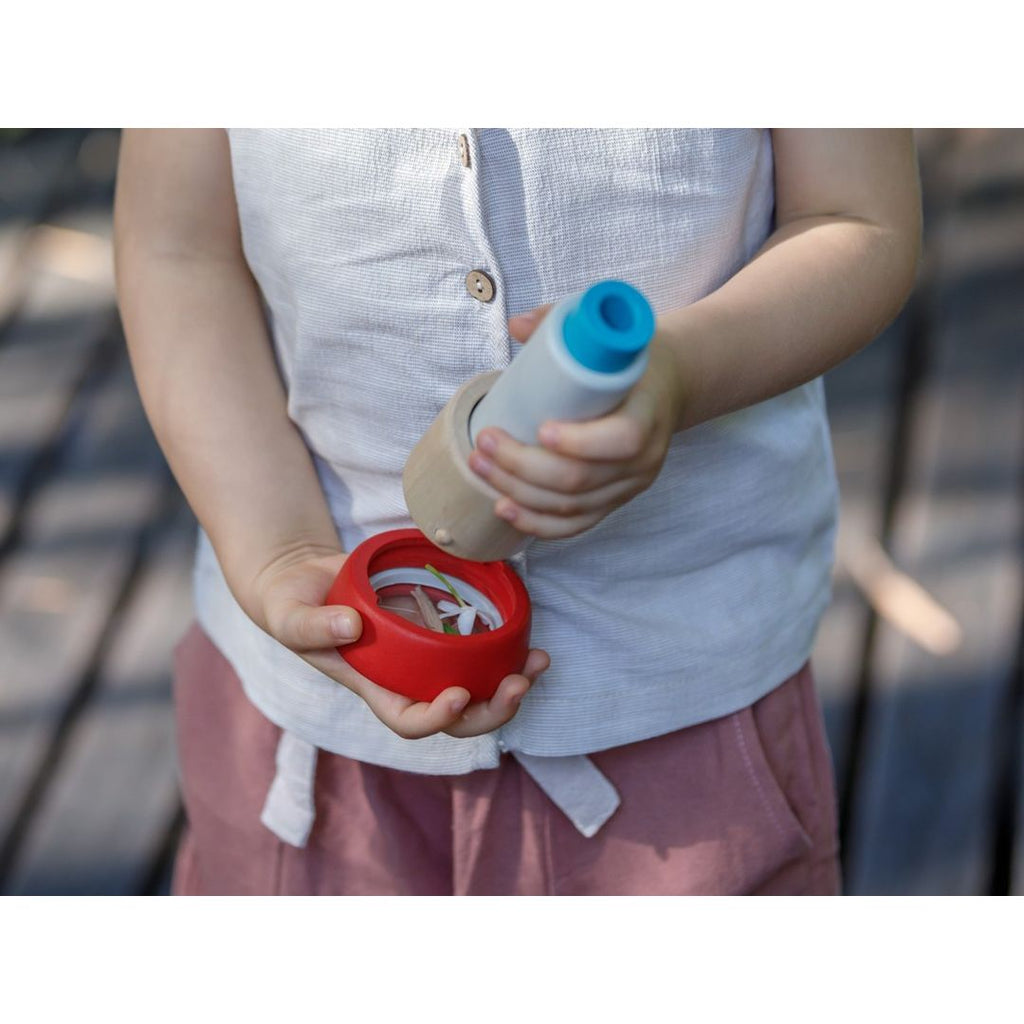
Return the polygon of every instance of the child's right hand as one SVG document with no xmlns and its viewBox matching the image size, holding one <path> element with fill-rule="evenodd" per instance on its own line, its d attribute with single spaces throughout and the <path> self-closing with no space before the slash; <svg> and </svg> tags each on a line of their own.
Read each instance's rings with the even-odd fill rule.
<svg viewBox="0 0 1024 1024">
<path fill-rule="evenodd" d="M 360 637 L 362 625 L 357 611 L 346 606 L 323 605 L 329 590 L 346 557 L 345 553 L 318 548 L 291 552 L 264 568 L 249 587 L 252 599 L 242 602 L 260 627 L 319 671 L 358 694 L 385 725 L 404 739 L 415 739 L 441 732 L 457 737 L 477 736 L 497 729 L 515 716 L 522 698 L 539 675 L 548 667 L 550 660 L 545 652 L 531 649 L 522 673 L 507 676 L 489 701 L 469 704 L 470 694 L 462 687 L 449 687 L 429 703 L 418 702 L 383 688 L 351 668 L 335 649 Z"/>
</svg>

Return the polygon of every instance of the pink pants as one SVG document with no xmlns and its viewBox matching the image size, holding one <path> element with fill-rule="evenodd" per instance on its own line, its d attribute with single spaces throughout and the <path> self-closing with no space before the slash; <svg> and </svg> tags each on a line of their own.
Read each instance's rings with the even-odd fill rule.
<svg viewBox="0 0 1024 1024">
<path fill-rule="evenodd" d="M 810 668 L 806 667 L 749 709 L 670 734 L 594 754 L 591 759 L 619 791 L 622 804 L 594 838 L 583 837 L 510 756 L 498 768 L 456 776 L 424 776 L 365 764 L 321 751 L 316 774 L 316 821 L 305 849 L 287 846 L 260 823 L 260 812 L 275 771 L 275 752 L 281 731 L 250 705 L 232 669 L 200 629 L 194 625 L 177 650 L 175 683 L 183 791 L 189 826 L 178 855 L 173 888 L 174 894 L 330 895 L 636 895 L 713 894 L 839 894 L 835 801 L 831 766 Z"/>
</svg>

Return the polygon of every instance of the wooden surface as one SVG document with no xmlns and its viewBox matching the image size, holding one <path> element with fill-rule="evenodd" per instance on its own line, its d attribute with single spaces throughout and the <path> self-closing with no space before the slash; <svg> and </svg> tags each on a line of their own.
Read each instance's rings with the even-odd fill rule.
<svg viewBox="0 0 1024 1024">
<path fill-rule="evenodd" d="M 1022 886 L 1020 871 L 1010 872 L 1018 836 L 1020 717 L 1021 543 L 1021 486 L 1024 461 L 1024 133 L 992 132 L 933 139 L 923 153 L 927 206 L 926 256 L 917 293 L 907 312 L 875 349 L 864 353 L 830 379 L 837 458 L 844 496 L 838 596 L 819 638 L 817 665 L 828 664 L 826 706 L 841 785 L 846 890 L 855 894 L 951 894 L 1001 892 Z M 886 344 L 898 350 L 897 368 L 887 367 L 885 391 L 898 399 L 896 409 L 857 412 L 855 402 L 843 411 L 842 391 L 858 364 L 880 359 Z M 865 445 L 844 450 L 843 421 L 863 426 Z M 885 484 L 861 508 L 865 467 Z M 849 662 L 850 634 L 863 638 L 856 663 Z M 889 417 L 881 428 L 875 415 Z"/>
<path fill-rule="evenodd" d="M 491 371 L 472 378 L 463 385 L 441 411 L 410 454 L 403 473 L 403 491 L 410 516 L 421 531 L 453 556 L 481 561 L 496 561 L 510 558 L 523 548 L 523 535 L 511 525 L 495 515 L 492 508 L 500 493 L 469 469 L 469 456 L 472 448 L 468 423 L 475 407 L 499 376 L 499 371 Z"/>
<path fill-rule="evenodd" d="M 41 132 L 17 146 L 19 177 L 8 176 L 16 153 L 0 147 L 0 196 L 13 206 L 0 206 L 1 225 L 17 200 L 24 243 L 21 270 L 0 340 L 0 891 L 7 893 L 136 893 L 166 889 L 168 853 L 179 819 L 168 674 L 168 651 L 191 617 L 188 580 L 193 532 L 191 520 L 148 429 L 139 404 L 115 314 L 110 256 L 110 198 L 117 138 L 115 133 Z M 40 194 L 32 196 L 30 167 Z"/>
<path fill-rule="evenodd" d="M 834 601 L 821 627 L 814 658 L 841 799 L 846 889 L 852 894 L 1024 893 L 1024 686 L 1021 681 L 1024 400 L 1024 133 L 1019 130 L 920 133 L 926 196 L 926 253 L 917 290 L 905 313 L 874 344 L 826 378 L 842 506 Z M 181 826 L 170 693 L 171 651 L 191 617 L 189 581 L 195 525 L 148 431 L 132 382 L 114 307 L 110 261 L 110 203 L 118 134 L 100 131 L 37 131 L 0 150 L 0 893 L 166 893 L 171 859 Z"/>
</svg>

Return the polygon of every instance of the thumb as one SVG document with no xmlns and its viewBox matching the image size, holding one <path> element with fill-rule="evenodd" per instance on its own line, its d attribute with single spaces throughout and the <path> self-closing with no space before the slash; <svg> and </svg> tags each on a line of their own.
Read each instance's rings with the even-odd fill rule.
<svg viewBox="0 0 1024 1024">
<path fill-rule="evenodd" d="M 553 306 L 549 303 L 527 312 L 509 318 L 509 334 L 515 341 L 526 342 Z"/>
<path fill-rule="evenodd" d="M 296 652 L 323 650 L 352 642 L 361 635 L 362 625 L 360 616 L 354 609 L 339 605 L 317 607 L 293 599 L 282 602 L 268 614 L 269 631 L 284 646 Z"/>
</svg>

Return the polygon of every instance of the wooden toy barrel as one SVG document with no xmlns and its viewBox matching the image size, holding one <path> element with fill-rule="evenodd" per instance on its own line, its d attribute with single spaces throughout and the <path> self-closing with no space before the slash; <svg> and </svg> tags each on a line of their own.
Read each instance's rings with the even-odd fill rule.
<svg viewBox="0 0 1024 1024">
<path fill-rule="evenodd" d="M 471 471 L 468 460 L 472 447 L 469 432 L 469 418 L 473 409 L 499 376 L 500 371 L 493 371 L 473 377 L 453 396 L 411 453 L 403 472 L 403 488 L 410 515 L 423 534 L 441 549 L 458 557 L 478 561 L 504 560 L 523 548 L 529 538 L 494 514 L 494 505 L 501 494 Z"/>
</svg>

